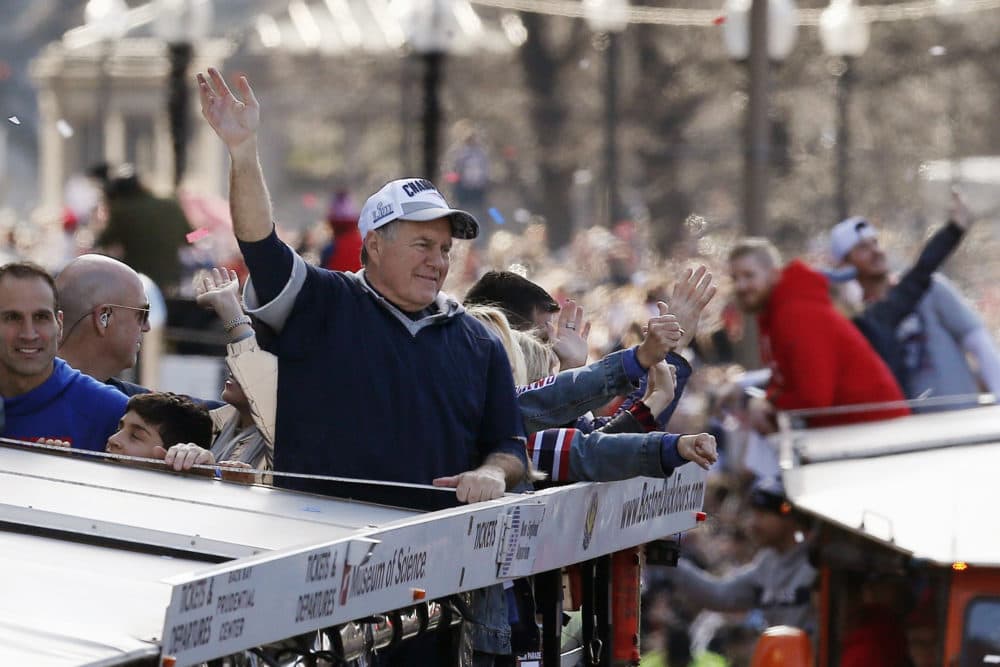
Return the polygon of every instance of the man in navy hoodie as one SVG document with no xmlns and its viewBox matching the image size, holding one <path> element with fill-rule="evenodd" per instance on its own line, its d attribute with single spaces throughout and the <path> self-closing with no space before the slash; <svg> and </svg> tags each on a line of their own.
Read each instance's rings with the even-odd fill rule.
<svg viewBox="0 0 1000 667">
<path fill-rule="evenodd" d="M 439 292 L 449 267 L 448 256 L 453 238 L 475 238 L 479 224 L 469 214 L 451 209 L 428 180 L 408 179 L 389 183 L 365 203 L 359 222 L 364 270 L 354 273 L 333 272 L 310 266 L 275 236 L 270 203 L 257 154 L 259 107 L 245 77 L 239 80 L 240 100 L 235 97 L 216 69 L 199 78 L 203 114 L 229 149 L 231 160 L 230 204 L 235 232 L 251 275 L 244 295 L 249 312 L 278 332 L 271 349 L 279 357 L 275 466 L 276 470 L 425 484 L 437 479 L 456 488 L 459 501 L 473 502 L 497 497 L 525 476 L 524 431 L 516 401 L 511 371 L 503 347 L 454 300 Z M 322 491 L 308 480 L 283 479 L 282 484 L 296 488 Z"/>
<path fill-rule="evenodd" d="M 60 440 L 79 450 L 103 451 L 108 437 L 116 431 L 118 421 L 124 413 L 127 400 L 125 395 L 72 368 L 56 356 L 63 325 L 62 312 L 58 309 L 56 288 L 52 277 L 42 268 L 30 263 L 20 262 L 0 266 L 0 395 L 3 399 L 5 419 L 0 436 L 21 440 Z"/>
<path fill-rule="evenodd" d="M 358 224 L 362 238 L 361 271 L 346 274 L 310 266 L 275 236 L 271 206 L 256 148 L 260 108 L 245 76 L 239 79 L 237 99 L 216 69 L 197 75 L 203 115 L 226 145 L 231 159 L 230 204 L 235 234 L 251 275 L 244 292 L 247 310 L 278 333 L 270 349 L 278 358 L 278 391 L 274 467 L 280 471 L 453 487 L 460 502 L 495 499 L 524 479 L 526 467 L 525 434 L 507 356 L 499 340 L 440 290 L 448 271 L 452 238 L 473 239 L 478 233 L 478 222 L 468 213 L 451 209 L 431 182 L 417 178 L 389 182 L 365 203 Z M 493 664 L 490 656 L 510 653 L 510 631 L 501 587 L 485 589 L 483 601 L 473 603 L 476 616 L 471 644 L 485 657 L 476 664 Z M 419 647 L 404 646 L 383 664 L 402 665 L 442 664 L 432 645 Z M 325 488 L 311 480 L 278 478 L 275 484 L 323 493 Z"/>
</svg>

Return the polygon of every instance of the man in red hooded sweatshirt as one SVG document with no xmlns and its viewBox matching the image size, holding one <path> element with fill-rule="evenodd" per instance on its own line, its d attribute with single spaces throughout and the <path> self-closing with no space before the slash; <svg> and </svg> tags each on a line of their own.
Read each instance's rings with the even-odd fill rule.
<svg viewBox="0 0 1000 667">
<path fill-rule="evenodd" d="M 796 259 L 782 269 L 778 250 L 765 238 L 749 238 L 741 241 L 730 251 L 729 262 L 734 294 L 744 312 L 757 314 L 760 333 L 761 358 L 772 370 L 766 401 L 757 399 L 751 409 L 755 427 L 765 433 L 775 431 L 774 410 L 795 410 L 904 401 L 904 397 L 890 370 L 854 325 L 836 310 L 830 297 L 827 278 Z M 908 408 L 897 405 L 890 408 L 841 412 L 807 418 L 808 426 L 825 426 L 883 419 L 909 414 Z"/>
</svg>

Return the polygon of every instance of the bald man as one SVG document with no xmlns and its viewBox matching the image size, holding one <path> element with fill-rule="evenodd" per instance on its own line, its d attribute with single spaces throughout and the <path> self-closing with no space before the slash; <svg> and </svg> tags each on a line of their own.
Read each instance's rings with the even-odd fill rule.
<svg viewBox="0 0 1000 667">
<path fill-rule="evenodd" d="M 149 390 L 116 378 L 119 373 L 135 365 L 143 336 L 149 329 L 149 304 L 139 276 L 133 269 L 118 260 L 99 254 L 86 254 L 75 259 L 66 266 L 55 280 L 64 316 L 64 330 L 59 349 L 59 356 L 72 366 L 85 374 L 115 387 L 129 396 Z"/>
</svg>

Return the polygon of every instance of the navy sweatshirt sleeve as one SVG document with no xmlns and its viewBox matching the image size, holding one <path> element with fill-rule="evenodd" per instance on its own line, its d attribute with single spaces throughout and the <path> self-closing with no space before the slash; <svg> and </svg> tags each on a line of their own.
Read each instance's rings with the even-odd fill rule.
<svg viewBox="0 0 1000 667">
<path fill-rule="evenodd" d="M 264 239 L 254 242 L 237 241 L 250 273 L 256 292 L 261 304 L 265 304 L 275 299 L 288 282 L 292 272 L 294 252 L 276 236 L 276 231 L 272 228 L 271 234 Z"/>
<path fill-rule="evenodd" d="M 948 257 L 960 242 L 964 232 L 959 226 L 949 222 L 928 240 L 916 262 L 889 291 L 885 298 L 872 303 L 866 308 L 860 317 L 880 322 L 893 329 L 916 308 L 930 286 L 932 275 Z"/>
</svg>

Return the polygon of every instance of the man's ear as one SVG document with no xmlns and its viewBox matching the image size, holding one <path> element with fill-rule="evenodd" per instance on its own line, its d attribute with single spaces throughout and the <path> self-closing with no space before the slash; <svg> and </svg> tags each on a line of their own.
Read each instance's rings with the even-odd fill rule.
<svg viewBox="0 0 1000 667">
<path fill-rule="evenodd" d="M 364 246 L 366 249 L 369 260 L 373 259 L 378 259 L 381 248 L 382 236 L 375 231 L 371 231 L 366 237 L 363 242 Z"/>
<path fill-rule="evenodd" d="M 58 335 L 58 339 L 61 343 L 63 337 L 64 331 L 64 316 L 63 311 L 57 309 L 55 316 L 57 324 Z"/>
<path fill-rule="evenodd" d="M 90 316 L 93 320 L 96 331 L 99 336 L 103 336 L 107 335 L 111 317 L 111 313 L 110 309 L 102 308 L 100 311 L 92 312 Z"/>
</svg>

